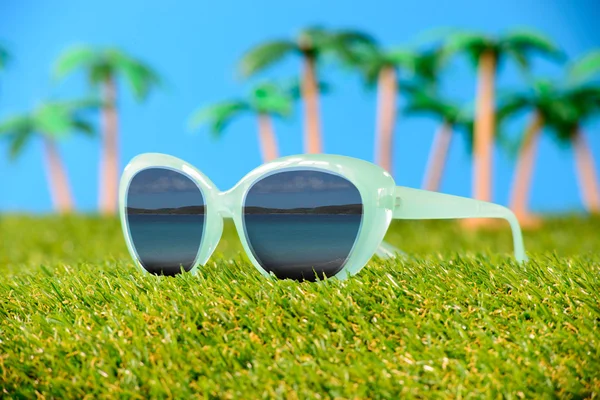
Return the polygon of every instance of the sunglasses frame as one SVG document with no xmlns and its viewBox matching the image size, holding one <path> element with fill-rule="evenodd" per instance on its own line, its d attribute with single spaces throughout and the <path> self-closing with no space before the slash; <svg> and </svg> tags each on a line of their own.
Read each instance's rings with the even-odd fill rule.
<svg viewBox="0 0 600 400">
<path fill-rule="evenodd" d="M 375 164 L 362 160 L 344 156 L 320 154 L 307 154 L 283 157 L 259 166 L 246 175 L 230 190 L 220 191 L 214 183 L 194 166 L 173 156 L 157 153 L 147 153 L 135 156 L 125 168 L 121 178 L 119 193 L 119 212 L 123 232 L 130 255 L 141 270 L 149 274 L 140 261 L 130 234 L 126 212 L 127 194 L 131 181 L 138 172 L 151 168 L 165 168 L 184 174 L 197 184 L 204 198 L 205 212 L 204 231 L 196 258 L 189 272 L 193 274 L 210 259 L 221 238 L 224 218 L 232 218 L 242 245 L 250 261 L 263 276 L 273 276 L 260 265 L 255 257 L 247 238 L 244 222 L 243 211 L 246 195 L 255 182 L 274 173 L 289 170 L 313 170 L 336 174 L 348 180 L 359 190 L 363 204 L 363 213 L 361 225 L 353 246 L 342 269 L 333 278 L 344 279 L 357 273 L 365 266 L 377 251 L 387 231 L 392 219 L 436 219 L 488 217 L 507 219 L 512 229 L 517 261 L 526 261 L 520 228 L 514 214 L 503 206 L 471 199 L 397 186 L 390 174 Z"/>
</svg>

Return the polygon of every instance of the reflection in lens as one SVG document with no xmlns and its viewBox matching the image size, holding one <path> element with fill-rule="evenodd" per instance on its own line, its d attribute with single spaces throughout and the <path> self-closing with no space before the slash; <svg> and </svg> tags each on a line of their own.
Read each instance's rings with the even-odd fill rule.
<svg viewBox="0 0 600 400">
<path fill-rule="evenodd" d="M 352 249 L 361 225 L 363 209 L 360 193 L 354 185 L 344 178 L 334 174 L 315 170 L 290 170 L 269 175 L 254 184 L 247 193 L 244 206 L 244 220 L 246 236 L 254 256 L 263 268 L 278 277 L 312 281 L 334 275 L 342 269 Z"/>
<path fill-rule="evenodd" d="M 152 273 L 162 275 L 175 275 L 183 269 L 188 272 L 193 266 L 202 240 L 205 212 L 204 198 L 198 186 L 185 174 L 165 168 L 150 168 L 138 172 L 131 181 L 128 189 L 126 203 L 127 220 L 131 239 L 139 260 L 145 269 Z"/>
</svg>

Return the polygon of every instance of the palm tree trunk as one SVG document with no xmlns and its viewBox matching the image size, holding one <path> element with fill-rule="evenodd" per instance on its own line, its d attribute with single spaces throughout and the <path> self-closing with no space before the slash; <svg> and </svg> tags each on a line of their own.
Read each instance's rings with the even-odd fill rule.
<svg viewBox="0 0 600 400">
<path fill-rule="evenodd" d="M 278 147 L 276 138 L 274 133 L 272 121 L 271 117 L 267 114 L 258 114 L 259 136 L 259 141 L 263 162 L 267 162 L 279 157 L 278 152 Z"/>
<path fill-rule="evenodd" d="M 451 125 L 445 120 L 437 130 L 431 149 L 427 165 L 426 173 L 424 179 L 422 187 L 426 190 L 433 191 L 439 191 L 442 175 L 446 165 L 447 157 L 453 134 Z"/>
<path fill-rule="evenodd" d="M 377 127 L 376 138 L 377 136 L 376 153 L 375 158 L 380 166 L 390 173 L 392 173 L 393 167 L 392 163 L 393 155 L 393 140 L 396 115 L 398 85 L 396 72 L 393 67 L 389 66 L 381 69 L 378 79 Z"/>
<path fill-rule="evenodd" d="M 479 61 L 477 91 L 477 112 L 474 129 L 474 160 L 473 183 L 473 195 L 475 199 L 486 201 L 491 201 L 492 197 L 492 176 L 493 154 L 493 147 L 495 124 L 495 116 L 494 112 L 495 100 L 495 85 L 496 63 L 497 62 L 495 53 L 487 51 L 481 55 Z"/>
<path fill-rule="evenodd" d="M 572 144 L 574 148 L 576 164 L 578 172 L 579 184 L 582 199 L 588 212 L 596 214 L 600 213 L 600 191 L 597 177 L 594 165 L 593 155 L 581 130 L 578 127 L 572 136 Z"/>
<path fill-rule="evenodd" d="M 99 202 L 100 212 L 106 215 L 113 215 L 117 212 L 119 171 L 118 158 L 118 117 L 116 107 L 116 87 L 114 79 L 111 77 L 104 82 L 104 106 L 102 110 L 102 123 L 103 129 L 102 148 L 100 172 L 100 186 L 99 190 L 100 196 Z"/>
<path fill-rule="evenodd" d="M 528 204 L 534 165 L 540 134 L 544 121 L 539 112 L 535 111 L 531 120 L 526 130 L 522 144 L 520 149 L 512 187 L 510 207 L 521 221 L 527 220 L 530 216 L 528 208 Z"/>
<path fill-rule="evenodd" d="M 304 60 L 301 88 L 302 96 L 304 104 L 304 115 L 305 153 L 322 153 L 321 127 L 319 109 L 319 92 L 316 74 L 316 61 L 313 55 L 305 55 Z"/>
<path fill-rule="evenodd" d="M 73 203 L 72 194 L 65 169 L 57 149 L 54 141 L 48 138 L 44 138 L 44 149 L 49 187 L 55 211 L 56 210 L 62 214 L 71 212 L 73 208 Z"/>
</svg>

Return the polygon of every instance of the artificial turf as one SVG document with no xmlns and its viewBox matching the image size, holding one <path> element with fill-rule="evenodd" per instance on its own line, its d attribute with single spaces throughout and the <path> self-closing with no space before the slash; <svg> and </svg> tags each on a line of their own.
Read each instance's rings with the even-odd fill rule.
<svg viewBox="0 0 600 400">
<path fill-rule="evenodd" d="M 409 253 L 408 259 L 374 260 L 356 276 L 343 282 L 332 280 L 320 283 L 266 280 L 245 260 L 231 226 L 226 230 L 221 247 L 198 276 L 158 277 L 140 274 L 129 259 L 117 220 L 91 217 L 36 217 L 0 215 L 0 397 L 97 398 L 197 397 L 202 398 L 372 398 L 427 397 L 586 398 L 600 395 L 600 219 L 575 217 L 550 219 L 541 230 L 524 232 L 530 262 L 521 266 L 510 259 L 511 241 L 508 228 L 490 232 L 466 233 L 454 221 L 394 223 L 387 240 Z"/>
</svg>

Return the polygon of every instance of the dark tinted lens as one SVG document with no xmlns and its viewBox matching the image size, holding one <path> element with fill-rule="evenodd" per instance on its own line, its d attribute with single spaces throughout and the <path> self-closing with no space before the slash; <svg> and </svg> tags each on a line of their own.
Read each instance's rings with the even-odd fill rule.
<svg viewBox="0 0 600 400">
<path fill-rule="evenodd" d="M 174 275 L 180 272 L 182 266 L 187 272 L 192 268 L 200 246 L 203 234 L 205 207 L 203 195 L 197 185 L 187 176 L 179 172 L 163 168 L 150 168 L 138 172 L 131 181 L 127 195 L 127 220 L 133 245 L 144 268 L 154 274 Z"/>
<path fill-rule="evenodd" d="M 341 270 L 353 246 L 361 225 L 363 208 L 360 193 L 354 185 L 340 176 L 320 171 L 307 170 L 281 172 L 266 177 L 254 184 L 247 194 L 244 209 L 244 220 L 247 239 L 255 257 L 265 270 L 273 273 L 279 278 L 288 278 L 300 280 L 316 280 L 317 277 L 332 276 Z"/>
</svg>

